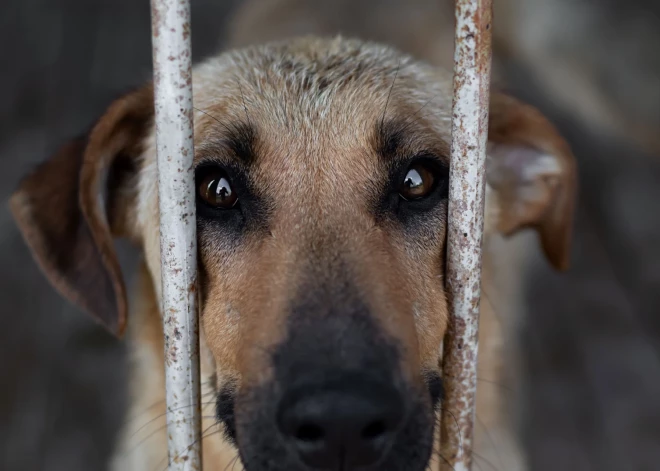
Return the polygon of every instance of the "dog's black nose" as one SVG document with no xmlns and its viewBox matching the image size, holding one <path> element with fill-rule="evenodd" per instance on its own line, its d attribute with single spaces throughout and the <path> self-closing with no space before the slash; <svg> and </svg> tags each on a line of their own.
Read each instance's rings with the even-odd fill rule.
<svg viewBox="0 0 660 471">
<path fill-rule="evenodd" d="M 351 470 L 375 464 L 387 452 L 403 418 L 403 404 L 399 394 L 389 386 L 373 385 L 366 387 L 361 387 L 350 387 L 339 389 L 314 388 L 306 393 L 297 394 L 297 399 L 283 402 L 279 416 L 279 426 L 281 433 L 294 451 L 306 465 L 314 469 L 326 469 L 331 470 L 344 469 Z"/>
</svg>

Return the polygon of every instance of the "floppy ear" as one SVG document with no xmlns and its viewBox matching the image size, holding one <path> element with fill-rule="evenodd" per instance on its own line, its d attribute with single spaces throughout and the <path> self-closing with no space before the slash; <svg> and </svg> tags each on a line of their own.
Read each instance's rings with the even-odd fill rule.
<svg viewBox="0 0 660 471">
<path fill-rule="evenodd" d="M 536 109 L 504 94 L 494 92 L 491 97 L 487 165 L 487 183 L 496 193 L 496 229 L 505 235 L 510 235 L 524 228 L 533 228 L 538 232 L 543 250 L 552 265 L 559 270 L 566 270 L 569 265 L 574 210 L 577 190 L 577 172 L 575 159 L 568 145 L 549 121 Z"/>
<path fill-rule="evenodd" d="M 153 94 L 151 85 L 114 102 L 86 137 L 75 140 L 62 147 L 54 156 L 40 165 L 22 181 L 10 200 L 10 208 L 22 234 L 43 272 L 62 295 L 90 314 L 115 335 L 120 336 L 124 331 L 127 315 L 127 294 L 113 243 L 113 234 L 117 236 L 127 235 L 128 213 L 132 206 L 134 178 L 138 164 L 137 160 L 142 151 L 142 140 L 153 120 Z"/>
</svg>

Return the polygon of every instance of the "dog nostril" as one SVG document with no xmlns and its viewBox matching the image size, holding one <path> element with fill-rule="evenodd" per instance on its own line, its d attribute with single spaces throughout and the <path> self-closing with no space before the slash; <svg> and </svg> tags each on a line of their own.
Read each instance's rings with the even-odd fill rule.
<svg viewBox="0 0 660 471">
<path fill-rule="evenodd" d="M 295 434 L 295 438 L 303 442 L 314 442 L 319 441 L 323 439 L 325 434 L 322 428 L 314 424 L 309 423 L 305 424 L 302 424 L 297 430 Z"/>
<path fill-rule="evenodd" d="M 310 470 L 353 469 L 364 469 L 375 465 L 389 452 L 390 446 L 397 437 L 397 431 L 403 417 L 403 402 L 397 391 L 387 385 L 383 387 L 379 384 L 353 382 L 351 386 L 340 389 L 330 388 L 316 392 L 320 388 L 316 385 L 310 393 L 302 394 L 298 392 L 284 399 L 276 417 L 278 428 L 290 451 L 296 455 Z"/>
<path fill-rule="evenodd" d="M 386 424 L 382 421 L 378 420 L 370 423 L 363 429 L 361 435 L 363 439 L 370 440 L 374 440 L 384 435 L 387 431 Z"/>
</svg>

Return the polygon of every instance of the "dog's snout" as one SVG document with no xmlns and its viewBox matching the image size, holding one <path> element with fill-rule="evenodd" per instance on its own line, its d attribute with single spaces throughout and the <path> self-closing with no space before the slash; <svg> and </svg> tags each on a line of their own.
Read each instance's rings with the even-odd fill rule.
<svg viewBox="0 0 660 471">
<path fill-rule="evenodd" d="M 398 430 L 404 414 L 402 401 L 399 395 L 392 389 L 382 385 L 360 386 L 333 390 L 321 389 L 303 394 L 298 394 L 295 400 L 283 402 L 279 415 L 279 430 L 290 447 L 307 466 L 314 469 L 357 469 L 370 466 L 378 462 L 389 448 Z"/>
</svg>

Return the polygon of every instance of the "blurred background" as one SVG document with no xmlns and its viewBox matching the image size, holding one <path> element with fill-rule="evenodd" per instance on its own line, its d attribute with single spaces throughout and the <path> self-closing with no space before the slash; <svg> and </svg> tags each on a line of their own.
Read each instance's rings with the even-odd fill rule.
<svg viewBox="0 0 660 471">
<path fill-rule="evenodd" d="M 645 0 L 495 0 L 495 79 L 512 93 L 538 106 L 560 129 L 573 147 L 580 166 L 580 193 L 572 270 L 563 276 L 551 272 L 539 256 L 526 286 L 528 313 L 517 333 L 523 353 L 522 392 L 515 400 L 523 418 L 521 433 L 532 470 L 660 470 L 660 1 Z M 0 469 L 9 471 L 104 470 L 127 404 L 125 346 L 100 330 L 93 322 L 62 300 L 50 287 L 35 266 L 4 205 L 0 211 L 0 282 L 2 327 L 0 333 Z M 22 175 L 71 137 L 87 129 L 114 97 L 151 77 L 150 8 L 148 0 L 2 0 L 0 12 L 0 195 L 5 202 Z M 440 63 L 450 58 L 452 29 L 450 0 L 337 0 L 333 2 L 285 0 L 290 5 L 289 30 L 349 33 L 388 42 Z M 257 40 L 268 31 L 230 31 L 231 17 L 241 0 L 193 0 L 193 53 L 198 60 L 220 49 L 231 32 L 235 43 Z M 135 255 L 129 247 L 120 246 L 129 281 Z M 401 28 L 406 21 L 419 27 Z"/>
</svg>

